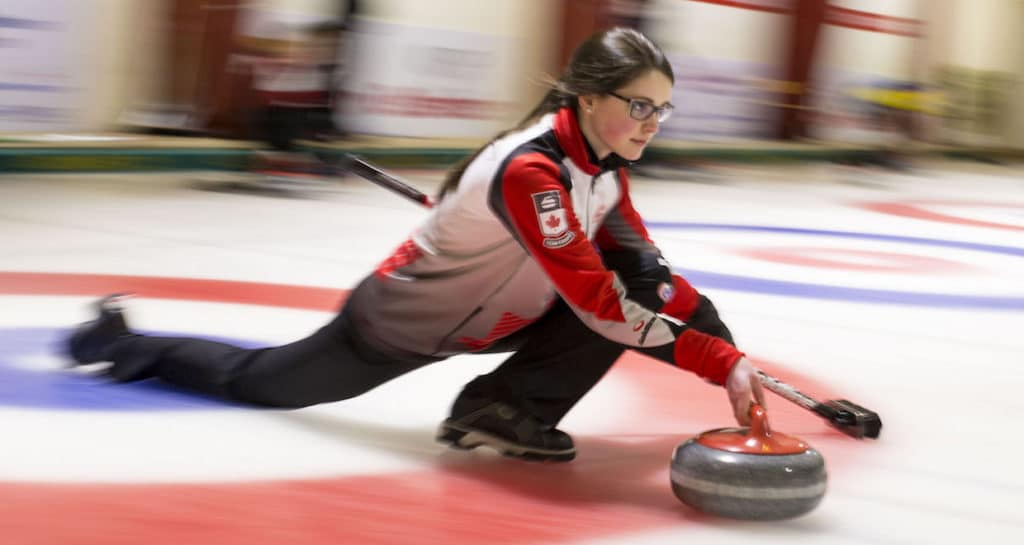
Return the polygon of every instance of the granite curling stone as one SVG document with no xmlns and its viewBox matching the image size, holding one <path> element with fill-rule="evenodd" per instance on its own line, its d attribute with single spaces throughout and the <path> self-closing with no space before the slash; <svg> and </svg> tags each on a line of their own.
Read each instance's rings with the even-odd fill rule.
<svg viewBox="0 0 1024 545">
<path fill-rule="evenodd" d="M 825 493 L 827 480 L 824 457 L 800 439 L 770 430 L 765 409 L 756 404 L 751 407 L 751 427 L 717 429 L 705 432 L 684 442 L 676 448 L 671 464 L 671 481 L 673 492 L 684 504 L 703 512 L 728 518 L 752 520 L 782 520 L 808 513 L 820 503 Z"/>
</svg>

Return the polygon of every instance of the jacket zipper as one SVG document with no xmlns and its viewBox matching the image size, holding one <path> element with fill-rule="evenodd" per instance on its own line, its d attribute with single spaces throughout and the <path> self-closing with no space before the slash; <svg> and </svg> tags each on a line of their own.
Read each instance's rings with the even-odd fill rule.
<svg viewBox="0 0 1024 545">
<path fill-rule="evenodd" d="M 601 174 L 598 174 L 590 178 L 590 186 L 586 198 L 586 205 L 585 210 L 586 216 L 586 220 L 584 232 L 585 236 L 589 239 L 591 235 L 590 230 L 592 214 L 591 213 L 591 205 L 597 180 Z"/>
</svg>

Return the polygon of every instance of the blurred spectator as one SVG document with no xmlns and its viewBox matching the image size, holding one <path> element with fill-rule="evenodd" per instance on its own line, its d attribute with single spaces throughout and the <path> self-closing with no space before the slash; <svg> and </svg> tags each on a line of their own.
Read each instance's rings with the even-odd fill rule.
<svg viewBox="0 0 1024 545">
<path fill-rule="evenodd" d="M 252 107 L 249 137 L 266 142 L 269 149 L 256 154 L 250 169 L 259 173 L 272 175 L 279 179 L 293 174 L 323 174 L 328 169 L 311 154 L 302 152 L 296 143 L 300 140 L 324 140 L 336 137 L 339 133 L 333 122 L 333 110 L 335 95 L 335 76 L 339 54 L 341 35 L 345 27 L 344 22 L 333 20 L 303 25 L 275 24 L 272 30 L 264 29 L 262 38 L 242 38 L 242 52 L 237 61 L 249 75 L 251 82 Z"/>
<path fill-rule="evenodd" d="M 332 133 L 331 110 L 334 63 L 340 29 L 337 23 L 320 23 L 304 28 L 298 29 L 294 38 L 287 40 L 283 51 L 269 51 L 253 63 L 253 87 L 260 105 L 257 124 L 259 132 L 274 150 L 294 152 L 296 138 L 315 138 Z"/>
</svg>

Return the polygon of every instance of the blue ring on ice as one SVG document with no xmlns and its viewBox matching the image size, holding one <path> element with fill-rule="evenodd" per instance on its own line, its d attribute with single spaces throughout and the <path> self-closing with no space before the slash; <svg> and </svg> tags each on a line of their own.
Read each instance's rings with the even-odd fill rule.
<svg viewBox="0 0 1024 545">
<path fill-rule="evenodd" d="M 13 406 L 46 409 L 113 411 L 150 411 L 231 408 L 239 405 L 199 394 L 190 393 L 157 380 L 147 380 L 131 383 L 115 383 L 103 377 L 67 370 L 42 369 L 36 370 L 25 364 L 35 358 L 71 363 L 71 358 L 65 354 L 64 341 L 71 331 L 63 328 L 0 328 L 0 406 Z M 213 338 L 211 339 L 245 347 L 261 346 L 254 342 L 236 339 Z"/>
<path fill-rule="evenodd" d="M 859 288 L 769 279 L 688 269 L 676 266 L 679 273 L 700 289 L 716 289 L 792 297 L 875 304 L 894 304 L 937 308 L 1012 311 L 1024 311 L 1024 295 L 970 295 Z M 678 222 L 646 222 L 648 229 L 689 231 L 704 230 L 780 234 L 853 239 L 949 248 L 1024 258 L 1024 248 L 938 239 L 871 233 L 750 225 Z"/>
</svg>

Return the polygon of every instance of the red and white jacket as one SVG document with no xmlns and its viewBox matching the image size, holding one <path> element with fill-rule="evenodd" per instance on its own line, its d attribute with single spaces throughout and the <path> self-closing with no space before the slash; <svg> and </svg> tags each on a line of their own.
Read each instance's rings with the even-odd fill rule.
<svg viewBox="0 0 1024 545">
<path fill-rule="evenodd" d="M 609 339 L 631 347 L 654 347 L 673 343 L 676 364 L 720 384 L 741 354 L 725 341 L 670 322 L 629 298 L 618 276 L 604 267 L 598 249 L 628 249 L 659 254 L 630 200 L 626 162 L 616 155 L 599 162 L 584 140 L 573 110 L 566 108 L 491 143 L 469 165 L 455 190 L 448 193 L 421 227 L 353 291 L 346 308 L 359 336 L 371 347 L 397 358 L 440 358 L 483 349 L 543 316 L 559 295 L 587 326 Z M 674 274 L 674 287 L 665 291 L 670 298 L 660 313 L 685 321 L 698 305 L 697 292 L 681 277 Z"/>
</svg>

